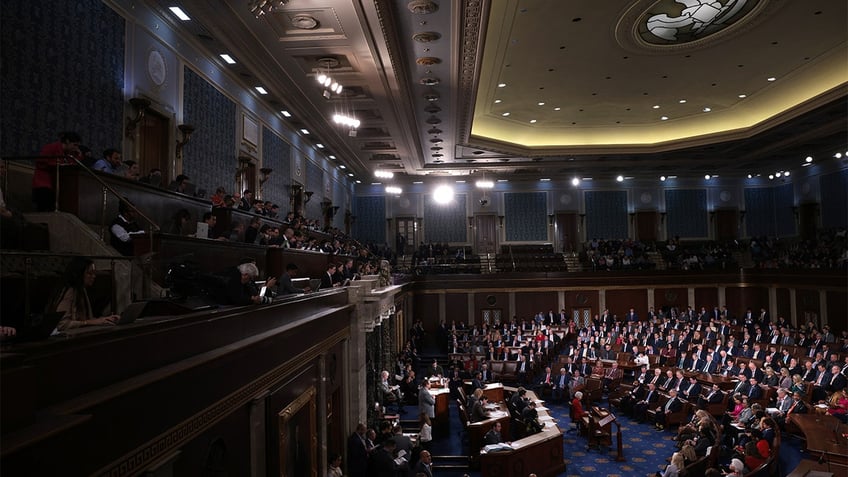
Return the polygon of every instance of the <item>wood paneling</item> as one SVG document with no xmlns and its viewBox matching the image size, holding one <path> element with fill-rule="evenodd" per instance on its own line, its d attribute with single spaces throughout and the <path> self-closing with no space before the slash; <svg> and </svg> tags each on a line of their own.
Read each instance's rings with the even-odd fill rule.
<svg viewBox="0 0 848 477">
<path fill-rule="evenodd" d="M 457 323 L 468 323 L 468 300 L 469 298 L 467 293 L 447 293 L 445 297 L 445 306 L 446 320 L 449 325 L 454 321 Z"/>
<path fill-rule="evenodd" d="M 575 308 L 592 308 L 592 315 L 599 314 L 599 294 L 597 290 L 581 290 L 579 291 L 569 291 L 565 293 L 565 306 L 566 312 L 570 314 L 571 310 Z"/>
<path fill-rule="evenodd" d="M 694 289 L 695 303 L 690 305 L 698 312 L 702 306 L 708 310 L 708 311 L 717 306 L 722 306 L 718 301 L 718 291 L 716 287 L 706 288 L 700 287 Z"/>
<path fill-rule="evenodd" d="M 416 294 L 414 297 L 415 320 L 422 320 L 422 325 L 426 331 L 433 333 L 437 330 L 440 323 L 439 306 L 439 294 Z"/>
<path fill-rule="evenodd" d="M 617 316 L 619 319 L 623 319 L 625 314 L 632 308 L 636 311 L 637 315 L 644 316 L 648 309 L 648 301 L 646 289 L 642 288 L 641 289 L 609 290 L 606 293 L 606 305 L 612 314 Z"/>
<path fill-rule="evenodd" d="M 833 330 L 848 329 L 846 325 L 846 317 L 848 317 L 848 292 L 844 291 L 827 291 L 826 293 L 828 322 Z"/>
<path fill-rule="evenodd" d="M 677 307 L 680 311 L 684 310 L 688 304 L 688 289 L 686 288 L 675 287 L 661 288 L 657 287 L 654 291 L 654 304 L 655 310 L 658 310 L 666 308 Z"/>
<path fill-rule="evenodd" d="M 657 234 L 658 228 L 657 224 L 658 220 L 658 213 L 654 210 L 649 211 L 637 211 L 635 217 L 636 223 L 637 239 L 644 242 L 652 242 L 657 240 Z"/>
<path fill-rule="evenodd" d="M 790 290 L 787 288 L 776 288 L 776 300 L 777 306 L 776 310 L 770 310 L 772 318 L 776 319 L 782 315 L 787 321 L 791 321 L 791 313 Z"/>
<path fill-rule="evenodd" d="M 516 293 L 515 301 L 516 303 L 516 313 L 519 319 L 534 317 L 536 313 L 541 312 L 545 313 L 549 310 L 558 310 L 558 304 L 557 293 L 554 291 L 547 291 L 543 292 L 526 292 Z"/>
</svg>

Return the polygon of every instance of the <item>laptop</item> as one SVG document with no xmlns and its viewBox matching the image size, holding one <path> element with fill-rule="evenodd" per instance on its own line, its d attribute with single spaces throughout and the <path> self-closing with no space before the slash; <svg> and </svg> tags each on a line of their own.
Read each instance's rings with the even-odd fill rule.
<svg viewBox="0 0 848 477">
<path fill-rule="evenodd" d="M 65 314 L 65 312 L 52 312 L 40 314 L 32 314 L 17 331 L 16 335 L 13 340 L 18 342 L 35 341 L 45 340 L 53 334 L 59 322 Z"/>
<path fill-rule="evenodd" d="M 309 286 L 312 292 L 315 292 L 319 290 L 321 286 L 321 279 L 310 279 L 309 282 Z"/>
<path fill-rule="evenodd" d="M 207 239 L 209 236 L 209 227 L 207 223 L 203 222 L 197 222 L 196 227 L 196 235 L 195 233 L 196 238 L 200 238 Z"/>
<path fill-rule="evenodd" d="M 130 324 L 136 321 L 141 316 L 147 305 L 146 300 L 141 302 L 134 302 L 127 306 L 121 314 L 120 320 L 115 324 L 119 325 L 123 325 Z"/>
</svg>

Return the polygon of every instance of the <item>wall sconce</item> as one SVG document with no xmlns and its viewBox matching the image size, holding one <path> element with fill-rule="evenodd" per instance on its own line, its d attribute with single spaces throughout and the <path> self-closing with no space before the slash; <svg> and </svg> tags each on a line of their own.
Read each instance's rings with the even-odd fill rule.
<svg viewBox="0 0 848 477">
<path fill-rule="evenodd" d="M 312 196 L 315 193 L 312 191 L 304 191 L 304 194 L 306 197 L 304 204 L 309 202 L 310 201 Z"/>
<path fill-rule="evenodd" d="M 136 112 L 136 118 L 127 118 L 127 124 L 125 128 L 125 136 L 128 138 L 133 138 L 137 124 L 144 118 L 145 114 L 151 103 L 150 100 L 143 98 L 130 98 L 129 103 Z"/>
<path fill-rule="evenodd" d="M 191 136 L 195 129 L 193 125 L 182 124 L 177 126 L 181 134 L 182 138 L 181 140 L 177 140 L 176 145 L 176 153 L 177 159 L 181 160 L 183 156 L 182 151 L 183 147 L 189 142 Z"/>
<path fill-rule="evenodd" d="M 468 224 L 469 228 L 473 228 L 473 225 L 474 217 L 470 216 L 468 218 Z"/>
<path fill-rule="evenodd" d="M 549 226 L 553 226 L 554 224 L 555 215 L 553 214 L 549 214 L 548 216 L 549 222 Z"/>
<path fill-rule="evenodd" d="M 269 178 L 269 177 L 273 171 L 273 169 L 264 167 L 260 169 L 261 176 L 260 177 L 260 185 L 264 184 Z"/>
<path fill-rule="evenodd" d="M 505 216 L 501 215 L 498 216 L 499 226 L 501 228 L 503 228 L 504 224 L 504 222 Z"/>
</svg>

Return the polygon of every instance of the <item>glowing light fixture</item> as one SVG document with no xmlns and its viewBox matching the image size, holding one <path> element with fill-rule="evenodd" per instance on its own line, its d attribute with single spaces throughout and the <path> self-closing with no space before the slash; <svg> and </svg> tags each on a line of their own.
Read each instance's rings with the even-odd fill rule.
<svg viewBox="0 0 848 477">
<path fill-rule="evenodd" d="M 476 186 L 477 188 L 486 189 L 492 189 L 494 186 L 494 182 L 490 180 L 482 179 L 477 181 L 476 182 Z"/>
<path fill-rule="evenodd" d="M 236 64 L 236 61 L 228 54 L 220 54 L 219 56 L 228 64 Z"/>
<path fill-rule="evenodd" d="M 452 201 L 454 196 L 454 192 L 453 188 L 447 185 L 442 185 L 437 187 L 434 191 L 433 196 L 434 200 L 439 204 L 446 204 Z"/>
<path fill-rule="evenodd" d="M 256 86 L 255 88 L 259 93 L 263 95 L 267 95 L 268 93 L 268 91 L 262 86 Z"/>
<path fill-rule="evenodd" d="M 573 178 L 571 182 L 573 186 L 578 186 L 580 183 L 580 179 L 576 177 L 574 178 Z"/>
<path fill-rule="evenodd" d="M 402 189 L 400 187 L 394 186 L 388 186 L 385 188 L 385 192 L 389 194 L 399 195 L 402 193 Z"/>
<path fill-rule="evenodd" d="M 179 19 L 183 21 L 188 21 L 191 19 L 190 18 L 181 8 L 174 6 L 173 7 L 169 7 L 169 10 Z"/>
<path fill-rule="evenodd" d="M 394 176 L 393 172 L 377 169 L 374 173 L 375 177 L 389 179 L 393 178 Z"/>
</svg>

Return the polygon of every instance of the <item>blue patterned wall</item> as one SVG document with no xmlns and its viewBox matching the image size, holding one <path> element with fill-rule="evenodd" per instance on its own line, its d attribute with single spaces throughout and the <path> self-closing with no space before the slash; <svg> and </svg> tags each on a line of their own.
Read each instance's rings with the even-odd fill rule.
<svg viewBox="0 0 848 477">
<path fill-rule="evenodd" d="M 623 191 L 587 191 L 584 197 L 586 216 L 586 224 L 587 236 L 589 240 L 596 238 L 601 239 L 622 239 L 628 237 L 627 219 L 628 215 L 627 200 L 627 193 Z"/>
<path fill-rule="evenodd" d="M 467 196 L 463 194 L 456 194 L 451 202 L 447 204 L 436 204 L 431 195 L 425 199 L 423 221 L 426 242 L 452 242 L 467 243 L 467 226 L 466 204 Z"/>
<path fill-rule="evenodd" d="M 795 215 L 793 210 L 794 204 L 794 186 L 790 183 L 774 187 L 775 215 L 775 223 L 776 235 L 780 237 L 797 236 Z"/>
<path fill-rule="evenodd" d="M 322 168 L 306 158 L 305 163 L 306 181 L 305 190 L 314 192 L 311 200 L 305 204 L 304 210 L 304 214 L 307 218 L 314 219 L 320 219 L 323 226 L 323 216 L 321 208 L 321 203 L 325 195 L 325 191 L 323 179 L 323 172 Z"/>
<path fill-rule="evenodd" d="M 690 190 L 681 189 L 677 190 L 665 190 L 666 214 L 668 237 L 693 238 L 704 238 L 708 236 L 707 193 L 705 189 L 698 189 Z"/>
<path fill-rule="evenodd" d="M 356 218 L 352 228 L 352 233 L 360 242 L 364 243 L 373 242 L 371 243 L 381 244 L 386 242 L 385 229 L 386 231 L 386 218 L 385 209 L 386 205 L 384 196 L 365 196 L 363 197 L 355 197 L 353 204 L 353 214 Z"/>
<path fill-rule="evenodd" d="M 291 146 L 271 130 L 263 125 L 262 134 L 262 166 L 273 169 L 271 176 L 263 186 L 263 199 L 272 201 L 280 206 L 282 214 L 286 214 L 289 210 L 289 187 L 291 183 L 291 172 L 290 168 Z"/>
<path fill-rule="evenodd" d="M 747 234 L 752 237 L 761 236 L 776 236 L 775 224 L 776 220 L 774 208 L 774 189 L 770 187 L 766 188 L 751 188 L 745 189 L 745 221 Z"/>
<path fill-rule="evenodd" d="M 217 187 L 222 186 L 230 193 L 234 180 L 234 176 L 238 166 L 236 154 L 236 104 L 190 68 L 185 67 L 184 81 L 183 122 L 195 126 L 195 130 L 188 145 L 183 149 L 184 155 L 182 170 L 199 189 L 206 189 L 208 198 L 212 195 Z"/>
<path fill-rule="evenodd" d="M 339 207 L 333 219 L 332 225 L 344 231 L 344 223 L 345 213 L 349 208 L 349 207 L 345 185 L 341 182 L 334 180 L 331 182 L 333 189 L 333 198 L 332 196 L 333 205 Z"/>
<path fill-rule="evenodd" d="M 504 194 L 504 211 L 505 217 L 504 221 L 506 241 L 548 241 L 547 226 L 548 222 L 547 213 L 547 196 L 545 192 L 517 192 Z"/>
<path fill-rule="evenodd" d="M 820 176 L 821 206 L 821 218 L 823 227 L 848 227 L 848 169 L 844 169 L 836 172 Z"/>
<path fill-rule="evenodd" d="M 36 154 L 43 145 L 58 140 L 58 132 L 76 130 L 98 158 L 106 147 L 121 147 L 123 128 L 123 103 L 125 36 L 125 20 L 99 0 L 70 0 L 3 1 L 0 19 L 0 86 L 0 154 L 7 156 Z"/>
</svg>

